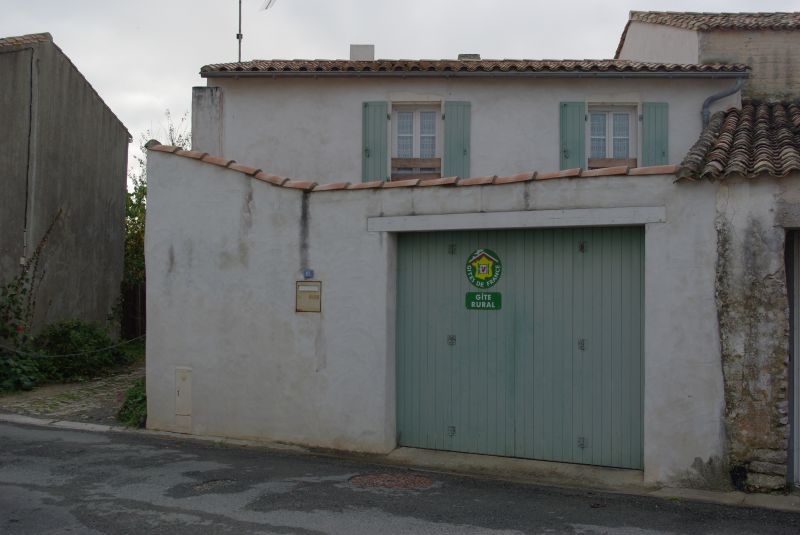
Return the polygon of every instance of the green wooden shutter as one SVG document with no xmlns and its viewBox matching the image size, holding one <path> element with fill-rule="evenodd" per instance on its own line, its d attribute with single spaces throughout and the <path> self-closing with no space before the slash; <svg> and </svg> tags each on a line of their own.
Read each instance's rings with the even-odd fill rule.
<svg viewBox="0 0 800 535">
<path fill-rule="evenodd" d="M 446 101 L 444 108 L 445 112 L 444 127 L 444 150 L 443 177 L 457 176 L 467 179 L 470 175 L 470 150 L 471 128 L 471 102 Z"/>
<path fill-rule="evenodd" d="M 584 102 L 560 102 L 560 169 L 583 167 L 586 160 L 585 137 L 586 106 Z"/>
<path fill-rule="evenodd" d="M 668 164 L 668 103 L 662 102 L 644 102 L 642 106 L 642 155 L 640 165 L 644 166 L 663 165 Z"/>
<path fill-rule="evenodd" d="M 388 178 L 388 102 L 367 102 L 363 103 L 362 142 L 362 181 L 379 180 L 384 180 Z"/>
</svg>

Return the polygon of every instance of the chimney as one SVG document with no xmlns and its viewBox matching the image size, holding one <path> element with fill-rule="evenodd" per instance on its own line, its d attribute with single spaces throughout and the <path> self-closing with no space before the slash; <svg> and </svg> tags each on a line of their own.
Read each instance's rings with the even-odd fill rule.
<svg viewBox="0 0 800 535">
<path fill-rule="evenodd" d="M 458 60 L 461 61 L 477 61 L 481 60 L 481 58 L 480 54 L 459 54 L 458 56 Z"/>
<path fill-rule="evenodd" d="M 375 48 L 374 44 L 350 44 L 350 61 L 374 61 L 375 57 Z"/>
</svg>

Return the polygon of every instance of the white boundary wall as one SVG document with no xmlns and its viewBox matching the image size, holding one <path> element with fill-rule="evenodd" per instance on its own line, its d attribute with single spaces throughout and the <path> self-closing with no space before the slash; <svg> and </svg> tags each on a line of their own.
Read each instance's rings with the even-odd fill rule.
<svg viewBox="0 0 800 535">
<path fill-rule="evenodd" d="M 493 186 L 406 188 L 308 193 L 274 186 L 217 166 L 150 151 L 147 227 L 148 332 L 147 349 L 148 427 L 204 435 L 266 439 L 353 451 L 388 452 L 395 447 L 394 309 L 395 305 L 395 235 L 374 225 L 423 215 L 437 229 L 465 217 L 446 214 L 481 214 L 495 226 L 526 213 L 533 227 L 545 211 L 560 211 L 565 226 L 572 215 L 620 214 L 645 226 L 645 324 L 644 481 L 691 485 L 699 475 L 691 465 L 724 457 L 724 395 L 715 292 L 716 233 L 715 224 L 718 184 L 675 182 L 672 175 L 606 177 L 552 180 Z M 311 268 L 322 283 L 322 314 L 295 313 L 295 282 L 303 279 L 302 268 Z M 744 193 L 764 196 L 757 210 L 770 212 L 779 195 L 773 179 L 763 179 L 766 185 Z M 184 390 L 176 397 L 178 367 L 190 370 L 178 370 Z"/>
</svg>

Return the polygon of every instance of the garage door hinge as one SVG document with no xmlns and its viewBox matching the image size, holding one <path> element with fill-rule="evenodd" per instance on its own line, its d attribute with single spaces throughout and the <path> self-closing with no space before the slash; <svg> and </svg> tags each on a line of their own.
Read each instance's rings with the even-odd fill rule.
<svg viewBox="0 0 800 535">
<path fill-rule="evenodd" d="M 577 440 L 577 446 L 582 449 L 584 449 L 588 446 L 586 446 L 586 441 L 585 437 L 578 437 Z"/>
<path fill-rule="evenodd" d="M 586 339 L 582 338 L 578 339 L 578 348 L 582 351 L 584 351 L 586 348 Z"/>
<path fill-rule="evenodd" d="M 447 435 L 451 437 L 453 437 L 456 433 L 456 427 L 454 426 L 448 426 L 447 429 Z"/>
<path fill-rule="evenodd" d="M 448 335 L 447 338 L 447 344 L 451 346 L 454 346 L 456 343 L 456 335 Z"/>
<path fill-rule="evenodd" d="M 456 252 L 456 244 L 449 244 L 448 247 L 448 253 L 452 255 L 454 255 Z"/>
</svg>

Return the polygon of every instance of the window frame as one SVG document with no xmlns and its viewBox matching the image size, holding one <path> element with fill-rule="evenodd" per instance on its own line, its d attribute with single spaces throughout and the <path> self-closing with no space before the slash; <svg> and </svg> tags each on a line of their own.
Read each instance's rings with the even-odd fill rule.
<svg viewBox="0 0 800 535">
<path fill-rule="evenodd" d="M 442 118 L 442 102 L 410 102 L 408 103 L 392 103 L 391 110 L 391 121 L 390 179 L 394 180 L 410 178 L 441 178 L 444 139 L 444 126 Z M 424 160 L 438 160 L 438 167 L 408 167 L 396 168 L 392 162 L 399 159 L 406 160 L 420 160 L 421 140 L 422 136 L 421 129 L 421 112 L 435 112 L 435 126 L 434 141 L 435 145 L 434 156 Z M 413 112 L 412 157 L 408 158 L 398 156 L 399 128 L 400 124 L 399 117 L 400 112 Z"/>
<path fill-rule="evenodd" d="M 635 168 L 639 159 L 639 104 L 622 103 L 616 104 L 597 104 L 587 103 L 585 138 L 586 154 L 586 169 L 592 169 L 624 165 Z M 613 158 L 614 128 L 614 114 L 627 113 L 629 117 L 628 122 L 628 158 Z M 601 114 L 606 115 L 605 136 L 606 154 L 605 158 L 592 158 L 592 114 Z"/>
</svg>

